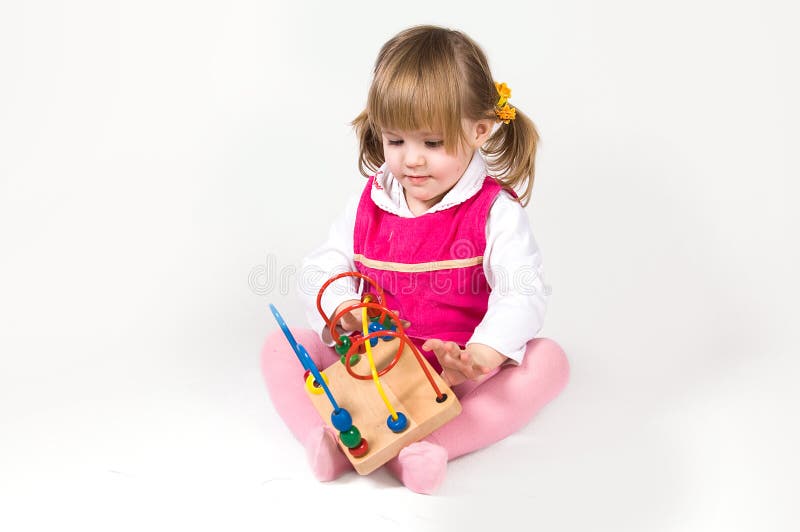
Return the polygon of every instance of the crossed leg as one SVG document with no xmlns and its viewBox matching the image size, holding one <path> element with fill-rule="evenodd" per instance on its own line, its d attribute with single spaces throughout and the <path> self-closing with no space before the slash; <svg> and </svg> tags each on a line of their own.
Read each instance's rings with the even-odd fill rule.
<svg viewBox="0 0 800 532">
<path fill-rule="evenodd" d="M 462 405 L 462 413 L 422 441 L 408 445 L 386 467 L 409 488 L 420 493 L 433 493 L 445 478 L 447 461 L 482 448 L 501 440 L 525 426 L 540 409 L 560 393 L 569 377 L 569 365 L 563 350 L 555 341 L 545 338 L 535 338 L 528 343 L 525 356 L 521 365 L 504 365 L 490 378 L 478 383 L 469 381 L 453 388 Z M 317 412 L 305 397 L 305 389 L 301 382 L 301 369 L 282 332 L 278 331 L 268 337 L 262 351 L 262 370 L 274 406 L 296 438 L 303 443 L 312 471 L 320 481 L 333 480 L 352 467 L 337 445 L 335 430 L 324 424 Z M 304 345 L 318 367 L 326 367 L 339 359 L 332 348 L 324 345 L 312 330 L 292 330 L 298 342 Z"/>
</svg>

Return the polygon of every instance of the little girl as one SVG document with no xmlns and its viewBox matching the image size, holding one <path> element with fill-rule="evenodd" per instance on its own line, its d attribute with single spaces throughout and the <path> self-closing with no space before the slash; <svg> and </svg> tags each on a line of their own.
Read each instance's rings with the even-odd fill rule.
<svg viewBox="0 0 800 532">
<path fill-rule="evenodd" d="M 386 467 L 414 492 L 431 493 L 444 481 L 447 461 L 494 443 L 520 429 L 566 385 L 569 369 L 564 352 L 554 341 L 535 337 L 542 326 L 547 300 L 540 255 L 524 209 L 532 190 L 537 133 L 532 121 L 508 102 L 512 90 L 492 78 L 485 55 L 476 43 L 460 32 L 432 26 L 418 26 L 399 33 L 382 47 L 377 60 L 365 110 L 352 122 L 360 140 L 359 166 L 363 175 L 369 178 L 360 196 L 353 198 L 330 232 L 327 241 L 304 260 L 298 289 L 313 330 L 292 331 L 321 369 L 338 360 L 329 331 L 316 308 L 316 293 L 324 282 L 337 273 L 356 270 L 374 279 L 385 290 L 386 306 L 408 321 L 407 333 L 460 399 L 463 413 L 422 440 L 406 447 Z M 312 471 L 320 481 L 333 480 L 352 466 L 336 444 L 336 432 L 325 425 L 298 383 L 299 365 L 280 330 L 268 337 L 262 353 L 263 373 L 274 405 L 295 436 L 304 444 Z M 353 278 L 343 278 L 326 289 L 321 305 L 328 317 L 361 299 Z M 339 334 L 362 330 L 360 309 L 345 315 L 337 324 Z"/>
</svg>

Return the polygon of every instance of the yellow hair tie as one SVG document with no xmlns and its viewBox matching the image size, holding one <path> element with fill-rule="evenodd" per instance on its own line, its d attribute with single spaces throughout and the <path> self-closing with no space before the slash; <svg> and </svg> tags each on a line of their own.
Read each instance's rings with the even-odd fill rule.
<svg viewBox="0 0 800 532">
<path fill-rule="evenodd" d="M 516 109 L 510 106 L 507 102 L 511 95 L 511 89 L 504 83 L 495 82 L 495 86 L 499 97 L 495 107 L 495 113 L 500 120 L 507 124 L 516 117 Z"/>
</svg>

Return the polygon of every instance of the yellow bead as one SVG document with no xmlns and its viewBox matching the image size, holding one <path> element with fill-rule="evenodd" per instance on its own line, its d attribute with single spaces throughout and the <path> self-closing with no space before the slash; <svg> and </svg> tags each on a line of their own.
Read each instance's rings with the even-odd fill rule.
<svg viewBox="0 0 800 532">
<path fill-rule="evenodd" d="M 315 380 L 313 374 L 309 374 L 306 380 L 306 388 L 308 392 L 312 394 L 317 395 L 324 393 L 323 389 Z M 329 382 L 326 373 L 321 373 L 322 377 L 326 385 Z"/>
</svg>

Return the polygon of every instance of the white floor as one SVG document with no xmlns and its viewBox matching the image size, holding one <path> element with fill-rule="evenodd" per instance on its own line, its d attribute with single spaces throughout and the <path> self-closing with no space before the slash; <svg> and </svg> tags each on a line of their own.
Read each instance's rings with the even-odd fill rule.
<svg viewBox="0 0 800 532">
<path fill-rule="evenodd" d="M 437 496 L 413 495 L 383 470 L 363 478 L 352 472 L 336 482 L 319 484 L 309 474 L 301 450 L 271 409 L 257 367 L 258 344 L 198 345 L 180 355 L 162 348 L 118 349 L 109 343 L 105 351 L 70 357 L 70 345 L 5 338 L 2 389 L 1 522 L 6 530 L 82 530 L 269 529 L 276 523 L 310 522 L 334 530 L 349 530 L 353 520 L 391 530 L 439 530 L 448 525 L 470 530 L 528 523 L 531 529 L 559 531 L 620 530 L 795 530 L 798 468 L 797 363 L 791 355 L 731 364 L 725 371 L 665 364 L 645 377 L 604 359 L 613 348 L 566 340 L 574 365 L 573 380 L 563 396 L 546 408 L 525 430 L 490 448 L 450 463 L 446 482 Z M 63 357 L 42 358 L 43 349 Z"/>
</svg>

